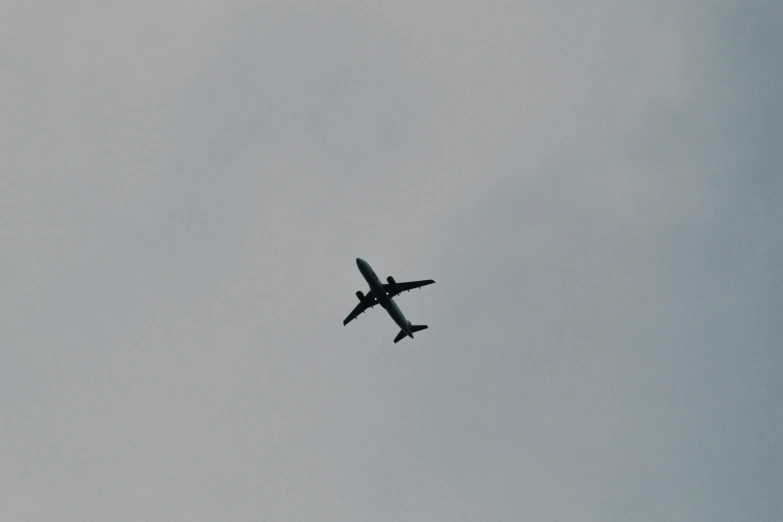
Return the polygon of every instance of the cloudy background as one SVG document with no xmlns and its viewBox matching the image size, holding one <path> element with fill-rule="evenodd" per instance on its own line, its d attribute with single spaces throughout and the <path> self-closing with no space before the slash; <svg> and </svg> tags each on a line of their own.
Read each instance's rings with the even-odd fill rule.
<svg viewBox="0 0 783 522">
<path fill-rule="evenodd" d="M 12 0 L 0 9 L 0 519 L 10 521 L 257 521 L 781 521 L 783 510 L 783 3 L 760 1 L 604 1 L 600 3 L 468 1 L 295 2 L 221 1 L 53 2 Z M 344 329 L 341 323 L 365 286 L 353 261 L 358 255 L 397 280 L 434 278 L 437 284 L 397 300 L 410 320 L 431 328 L 394 346 L 395 325 L 375 309 Z"/>
</svg>

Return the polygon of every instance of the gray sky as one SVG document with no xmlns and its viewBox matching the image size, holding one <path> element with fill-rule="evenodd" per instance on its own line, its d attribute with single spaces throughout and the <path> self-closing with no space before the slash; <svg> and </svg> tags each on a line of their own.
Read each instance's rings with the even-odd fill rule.
<svg viewBox="0 0 783 522">
<path fill-rule="evenodd" d="M 369 521 L 780 521 L 783 517 L 783 153 L 783 3 L 756 1 L 603 1 L 584 7 L 562 2 L 440 1 L 325 2 L 169 1 L 47 3 L 11 0 L 0 9 L 0 338 L 0 520 Z M 353 262 L 358 255 L 397 280 L 434 278 L 438 284 L 398 299 L 409 320 L 431 328 L 395 346 L 396 327 L 376 309 L 345 329 L 341 324 L 365 286 Z"/>
</svg>

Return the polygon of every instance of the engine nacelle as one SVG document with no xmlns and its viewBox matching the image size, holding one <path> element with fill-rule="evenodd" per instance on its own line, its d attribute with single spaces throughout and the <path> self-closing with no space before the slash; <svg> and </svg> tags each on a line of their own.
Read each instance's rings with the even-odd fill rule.
<svg viewBox="0 0 783 522">
<path fill-rule="evenodd" d="M 389 284 L 393 289 L 396 288 L 396 282 L 392 276 L 388 276 L 387 279 L 387 281 Z"/>
<path fill-rule="evenodd" d="M 362 302 L 365 300 L 365 296 L 364 295 L 361 291 L 357 291 L 356 294 L 356 295 L 360 302 Z"/>
</svg>

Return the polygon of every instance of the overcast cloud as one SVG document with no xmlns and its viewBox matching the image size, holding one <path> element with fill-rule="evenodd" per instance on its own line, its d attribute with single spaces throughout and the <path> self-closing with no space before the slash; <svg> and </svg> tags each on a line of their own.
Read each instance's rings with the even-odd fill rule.
<svg viewBox="0 0 783 522">
<path fill-rule="evenodd" d="M 590 3 L 482 1 L 279 2 L 237 1 L 44 2 L 12 0 L 0 8 L 0 489 L 0 520 L 215 521 L 639 521 L 778 522 L 783 519 L 783 115 L 783 3 L 688 0 Z M 366 287 L 353 261 L 358 255 L 397 280 L 433 278 L 438 284 L 398 298 L 408 319 L 431 328 L 394 346 L 396 327 L 380 309 L 343 328 L 341 323 Z"/>
</svg>

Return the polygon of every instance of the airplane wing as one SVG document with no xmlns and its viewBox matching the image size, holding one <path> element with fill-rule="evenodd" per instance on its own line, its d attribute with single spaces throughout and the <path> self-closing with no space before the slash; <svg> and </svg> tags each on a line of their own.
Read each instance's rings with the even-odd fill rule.
<svg viewBox="0 0 783 522">
<path fill-rule="evenodd" d="M 403 292 L 408 291 L 419 288 L 435 283 L 435 280 L 420 280 L 422 281 L 401 282 L 397 282 L 393 285 L 389 284 L 383 284 L 384 289 L 389 295 L 389 297 L 393 297 L 402 293 Z"/>
<path fill-rule="evenodd" d="M 344 326 L 356 318 L 362 313 L 368 309 L 378 304 L 378 300 L 374 297 L 368 296 L 364 301 L 360 302 L 346 318 L 343 322 Z"/>
</svg>

